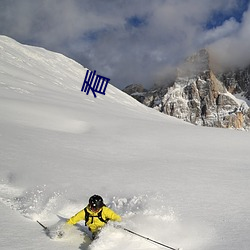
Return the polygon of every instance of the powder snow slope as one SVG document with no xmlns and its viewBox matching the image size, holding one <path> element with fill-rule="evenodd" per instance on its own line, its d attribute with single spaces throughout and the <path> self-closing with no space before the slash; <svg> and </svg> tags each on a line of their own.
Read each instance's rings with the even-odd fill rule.
<svg viewBox="0 0 250 250">
<path fill-rule="evenodd" d="M 107 205 L 113 209 L 123 217 L 122 225 L 138 233 L 173 247 L 181 247 L 186 250 L 210 250 L 215 249 L 226 250 L 235 249 L 248 250 L 250 246 L 249 233 L 250 203 L 249 132 L 207 128 L 194 126 L 157 112 L 144 106 L 109 84 L 105 95 L 100 95 L 96 98 L 81 91 L 86 69 L 72 60 L 61 55 L 39 48 L 22 45 L 8 37 L 0 36 L 0 208 L 2 216 L 0 227 L 1 231 L 0 242 L 1 249 L 86 249 L 94 250 L 115 249 L 125 250 L 130 249 L 163 249 L 161 247 L 109 225 L 102 232 L 99 239 L 91 244 L 79 226 L 71 228 L 63 239 L 51 240 L 42 232 L 42 228 L 36 223 L 37 219 L 51 227 L 59 220 L 57 215 L 68 218 L 81 209 L 87 204 L 89 196 L 96 193 L 102 195 Z"/>
</svg>

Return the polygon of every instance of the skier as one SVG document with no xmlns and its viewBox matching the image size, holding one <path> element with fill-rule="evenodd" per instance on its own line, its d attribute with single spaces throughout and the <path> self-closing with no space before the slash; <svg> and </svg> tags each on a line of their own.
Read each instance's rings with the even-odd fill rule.
<svg viewBox="0 0 250 250">
<path fill-rule="evenodd" d="M 94 239 L 97 235 L 101 228 L 105 226 L 105 225 L 109 220 L 121 222 L 121 217 L 112 210 L 110 208 L 106 207 L 101 196 L 97 195 L 94 195 L 89 198 L 89 203 L 86 207 L 70 218 L 67 222 L 67 224 L 73 225 L 80 221 L 81 220 L 85 220 L 85 224 L 89 229 L 92 233 L 92 238 Z"/>
</svg>

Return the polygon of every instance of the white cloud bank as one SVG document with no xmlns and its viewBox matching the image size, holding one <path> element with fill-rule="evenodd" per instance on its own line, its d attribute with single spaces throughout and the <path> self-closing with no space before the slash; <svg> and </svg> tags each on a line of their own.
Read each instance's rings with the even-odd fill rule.
<svg viewBox="0 0 250 250">
<path fill-rule="evenodd" d="M 245 51 L 249 51 L 250 25 L 250 12 L 246 7 L 246 1 L 228 0 L 213 0 L 207 1 L 187 0 L 183 1 L 163 0 L 150 1 L 146 0 L 138 0 L 128 1 L 118 0 L 114 1 L 110 0 L 103 1 L 99 0 L 76 0 L 72 1 L 62 0 L 33 1 L 29 0 L 17 1 L 5 1 L 0 2 L 0 33 L 10 36 L 22 42 L 38 45 L 53 50 L 61 52 L 77 60 L 86 66 L 111 79 L 112 83 L 121 88 L 130 83 L 142 83 L 148 85 L 164 77 L 169 68 L 173 67 L 182 59 L 201 48 L 211 45 L 223 62 L 229 62 L 234 58 L 239 58 L 239 61 L 244 63 L 248 62 L 249 57 Z M 208 29 L 206 25 L 211 22 L 215 24 L 213 29 Z M 240 17 L 240 11 L 245 12 L 241 21 Z M 221 23 L 217 22 L 219 18 L 226 19 Z"/>
</svg>

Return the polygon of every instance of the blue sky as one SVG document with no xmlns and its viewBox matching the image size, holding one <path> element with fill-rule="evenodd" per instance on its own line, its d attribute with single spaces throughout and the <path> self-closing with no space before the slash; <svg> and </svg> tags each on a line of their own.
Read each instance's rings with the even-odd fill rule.
<svg viewBox="0 0 250 250">
<path fill-rule="evenodd" d="M 236 21 L 240 23 L 242 22 L 243 14 L 247 11 L 249 3 L 249 0 L 239 0 L 235 9 L 233 7 L 231 11 L 227 13 L 226 11 L 224 14 L 223 9 L 221 11 L 220 9 L 213 12 L 212 11 L 211 18 L 207 20 L 206 28 L 209 29 L 215 28 L 218 26 L 222 26 L 225 21 L 233 17 Z"/>
<path fill-rule="evenodd" d="M 165 82 L 173 70 L 183 59 L 202 48 L 209 48 L 216 57 L 216 60 L 224 64 L 245 64 L 250 63 L 249 57 L 250 45 L 250 19 L 249 0 L 138 0 L 46 0 L 42 1 L 24 0 L 0 0 L 0 34 L 9 36 L 20 42 L 43 47 L 69 56 L 92 70 L 111 79 L 112 84 L 120 88 L 132 83 L 141 83 L 148 87 L 157 82 Z"/>
</svg>

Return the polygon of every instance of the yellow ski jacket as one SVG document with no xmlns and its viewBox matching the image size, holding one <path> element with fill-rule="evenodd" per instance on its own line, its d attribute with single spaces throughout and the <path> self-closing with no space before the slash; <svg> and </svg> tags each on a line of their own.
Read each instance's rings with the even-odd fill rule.
<svg viewBox="0 0 250 250">
<path fill-rule="evenodd" d="M 105 206 L 103 206 L 99 211 L 95 212 L 91 211 L 88 207 L 85 208 L 89 214 L 89 216 L 88 221 L 85 221 L 86 224 L 92 233 L 95 233 L 107 223 L 103 222 L 109 220 L 121 222 L 121 217 L 112 210 L 109 208 Z M 83 209 L 73 216 L 67 221 L 67 225 L 68 224 L 74 225 L 75 224 L 81 220 L 85 220 L 85 210 Z M 98 216 L 100 213 L 101 210 L 101 217 L 103 220 L 105 221 L 103 221 L 98 218 Z"/>
</svg>

